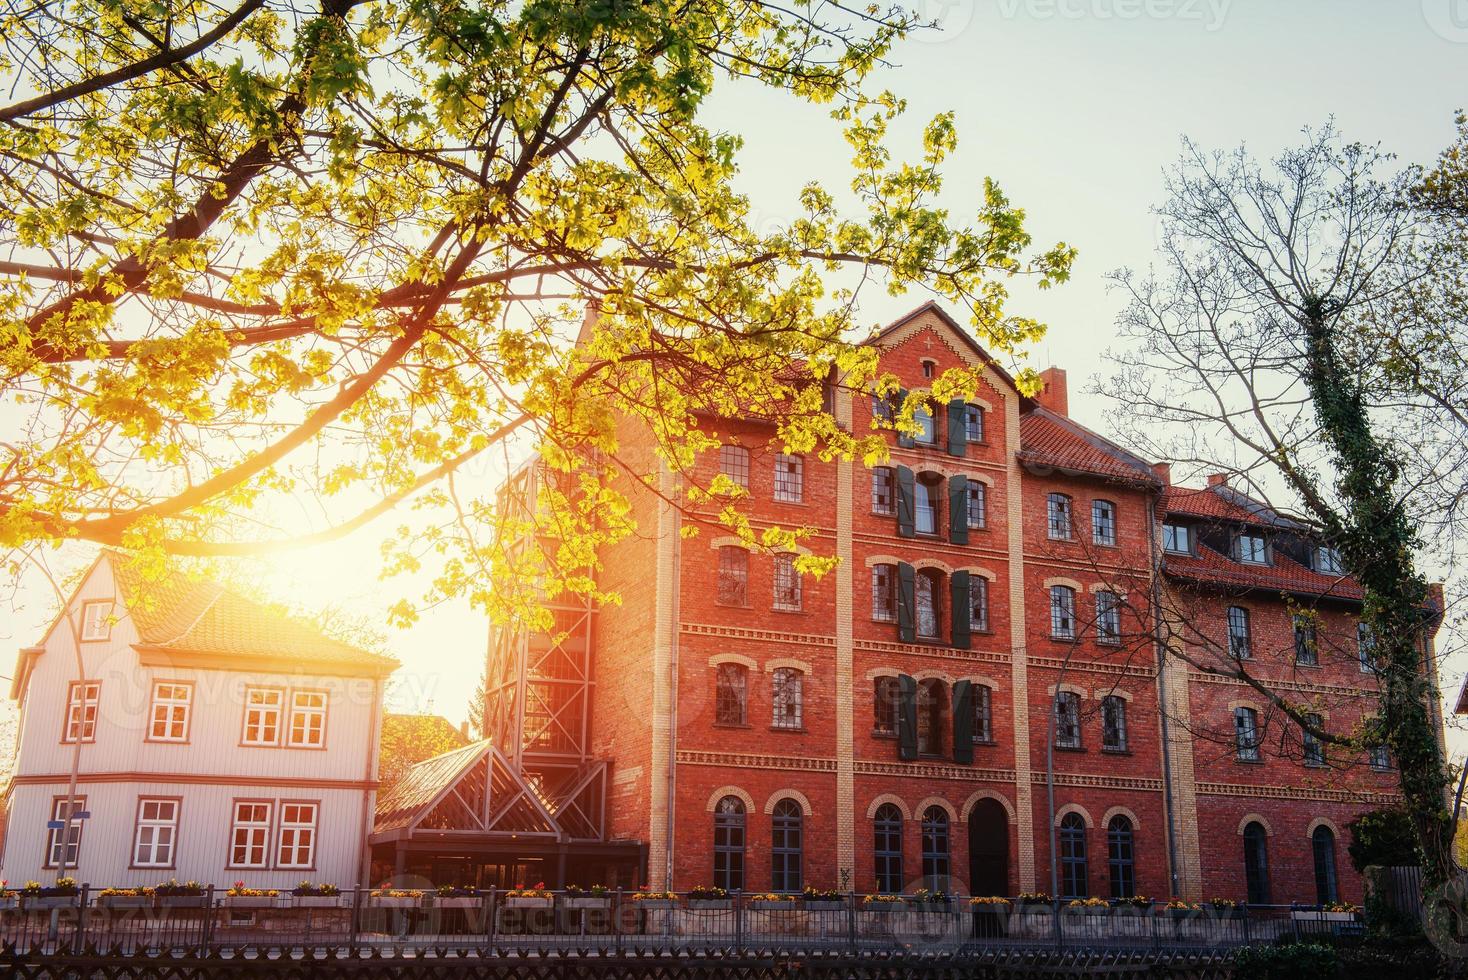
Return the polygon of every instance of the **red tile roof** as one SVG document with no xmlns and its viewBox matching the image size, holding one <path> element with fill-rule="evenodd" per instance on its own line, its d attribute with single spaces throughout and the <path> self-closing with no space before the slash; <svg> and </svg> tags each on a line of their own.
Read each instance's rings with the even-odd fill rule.
<svg viewBox="0 0 1468 980">
<path fill-rule="evenodd" d="M 1326 597 L 1360 601 L 1365 594 L 1352 577 L 1321 574 L 1298 563 L 1276 550 L 1273 565 L 1257 565 L 1238 562 L 1200 543 L 1196 555 L 1165 554 L 1163 564 L 1164 574 L 1174 578 L 1282 593 Z"/>
<path fill-rule="evenodd" d="M 1308 530 L 1308 525 L 1285 516 L 1276 510 L 1226 485 L 1197 488 L 1170 486 L 1164 490 L 1163 503 L 1168 513 L 1194 517 L 1303 531 Z"/>
<path fill-rule="evenodd" d="M 1046 409 L 1038 407 L 1021 417 L 1021 443 L 1019 458 L 1026 463 L 1152 485 L 1159 482 L 1149 465 L 1140 458 L 1071 420 Z"/>
</svg>

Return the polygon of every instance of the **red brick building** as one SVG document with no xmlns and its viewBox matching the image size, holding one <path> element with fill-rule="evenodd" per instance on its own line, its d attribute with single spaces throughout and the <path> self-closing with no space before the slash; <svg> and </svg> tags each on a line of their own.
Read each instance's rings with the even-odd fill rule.
<svg viewBox="0 0 1468 980">
<path fill-rule="evenodd" d="M 1068 419 L 1064 371 L 1050 369 L 1040 397 L 1022 397 L 1007 374 L 944 311 L 929 303 L 874 337 L 883 367 L 916 392 L 953 366 L 979 370 L 984 384 L 973 401 L 934 405 L 922 437 L 891 437 L 891 460 L 881 467 L 783 454 L 768 428 L 735 420 L 712 423 L 724 448 L 705 455 L 689 478 L 703 485 L 721 472 L 749 490 L 741 504 L 757 532 L 772 524 L 814 528 L 801 547 L 841 562 L 820 579 L 796 574 L 791 555 L 748 550 L 735 536 L 681 535 L 677 480 L 629 428 L 621 453 L 632 468 L 658 474 L 660 492 L 632 494 L 638 533 L 606 549 L 599 586 L 621 596 L 587 628 L 583 758 L 607 765 L 604 836 L 645 846 L 643 880 L 659 888 L 716 884 L 752 892 L 833 886 L 863 891 L 932 888 L 988 894 L 1051 890 L 1052 868 L 1061 895 L 1227 896 L 1279 902 L 1361 897 L 1345 855 L 1344 825 L 1357 813 L 1393 800 L 1389 760 L 1345 760 L 1305 745 L 1244 684 L 1209 673 L 1208 661 L 1230 651 L 1229 610 L 1247 610 L 1250 665 L 1280 691 L 1314 701 L 1329 729 L 1349 730 L 1369 709 L 1373 678 L 1354 645 L 1360 593 L 1299 526 L 1221 485 L 1192 490 L 1170 486 L 1167 473 Z M 884 403 L 833 385 L 829 402 L 839 422 L 865 433 Z M 541 698 L 491 695 L 492 711 L 524 713 Z M 1292 615 L 1315 625 L 1315 641 L 1296 659 Z"/>
</svg>

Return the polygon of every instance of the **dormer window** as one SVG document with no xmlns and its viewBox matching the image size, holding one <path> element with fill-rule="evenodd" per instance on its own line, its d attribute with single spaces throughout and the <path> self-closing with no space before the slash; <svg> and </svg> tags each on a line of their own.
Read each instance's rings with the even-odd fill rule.
<svg viewBox="0 0 1468 980">
<path fill-rule="evenodd" d="M 1249 532 L 1239 533 L 1236 539 L 1236 556 L 1238 561 L 1256 564 L 1268 564 L 1268 557 L 1266 540 L 1263 535 Z"/>
<path fill-rule="evenodd" d="M 1320 546 L 1315 549 L 1315 560 L 1316 570 L 1323 574 L 1342 574 L 1344 570 L 1339 549 L 1327 546 Z"/>
<path fill-rule="evenodd" d="M 1191 528 L 1185 525 L 1170 523 L 1165 523 L 1163 529 L 1163 542 L 1164 550 L 1170 553 L 1181 554 L 1192 554 L 1192 539 Z"/>
</svg>

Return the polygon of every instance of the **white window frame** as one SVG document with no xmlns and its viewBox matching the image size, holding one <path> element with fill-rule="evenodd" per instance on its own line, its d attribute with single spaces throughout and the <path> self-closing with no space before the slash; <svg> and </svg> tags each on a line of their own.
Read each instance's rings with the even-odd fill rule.
<svg viewBox="0 0 1468 980">
<path fill-rule="evenodd" d="M 176 863 L 181 802 L 178 798 L 160 797 L 138 797 L 131 863 L 132 868 L 172 869 Z M 149 806 L 156 808 L 154 816 L 147 816 Z M 143 857 L 147 848 L 147 860 Z M 166 856 L 160 858 L 160 851 Z"/>
<path fill-rule="evenodd" d="M 277 806 L 276 857 L 275 867 L 281 869 L 309 870 L 314 868 L 315 861 L 320 804 L 316 801 L 281 800 Z M 305 852 L 305 861 L 299 860 L 303 848 Z M 309 820 L 301 818 L 303 814 L 309 812 Z M 289 852 L 291 860 L 284 859 Z M 301 842 L 304 837 L 304 849 Z"/>
<path fill-rule="evenodd" d="M 193 685 L 183 682 L 162 680 L 154 682 L 150 707 L 147 741 L 184 743 L 189 741 L 190 734 Z M 164 694 L 164 689 L 169 689 L 169 693 Z"/>
<path fill-rule="evenodd" d="M 270 867 L 272 855 L 272 832 L 274 820 L 275 804 L 273 800 L 261 799 L 237 799 L 232 802 L 232 812 L 227 867 L 233 869 L 261 869 Z M 259 854 L 259 861 L 248 861 L 251 852 L 257 850 Z M 251 808 L 247 819 L 241 819 L 241 808 Z M 246 860 L 242 861 L 236 860 L 237 849 L 242 849 Z M 263 809 L 263 819 L 255 818 L 256 809 Z M 242 832 L 247 835 L 243 843 L 239 839 Z"/>
<path fill-rule="evenodd" d="M 794 667 L 777 667 L 771 673 L 771 703 L 772 707 L 771 728 L 783 730 L 799 730 L 803 728 L 803 688 L 804 672 Z"/>
<path fill-rule="evenodd" d="M 92 600 L 83 602 L 81 609 L 81 640 L 90 642 L 95 641 L 107 641 L 110 637 L 112 608 L 114 604 L 111 599 L 105 600 Z"/>
<path fill-rule="evenodd" d="M 1114 502 L 1106 499 L 1093 499 L 1092 504 L 1092 530 L 1093 544 L 1100 546 L 1111 547 L 1117 545 L 1118 535 L 1117 520 L 1118 508 Z"/>
<path fill-rule="evenodd" d="M 964 421 L 966 442 L 973 443 L 983 443 L 985 436 L 985 412 L 982 406 L 967 402 L 965 406 Z"/>
<path fill-rule="evenodd" d="M 79 867 L 80 849 L 84 820 L 75 820 L 70 822 L 67 829 L 47 828 L 43 866 L 48 869 Z M 51 812 L 51 821 L 65 821 L 67 797 L 54 797 Z M 73 812 L 86 812 L 87 797 L 78 794 L 73 800 Z M 63 833 L 69 839 L 64 848 L 72 854 L 68 857 L 63 851 Z"/>
<path fill-rule="evenodd" d="M 803 502 L 803 457 L 797 454 L 780 453 L 776 456 L 773 498 L 776 502 L 799 503 Z"/>
<path fill-rule="evenodd" d="M 1239 706 L 1234 709 L 1233 714 L 1235 733 L 1236 756 L 1239 761 L 1254 762 L 1261 761 L 1260 742 L 1258 731 L 1258 715 L 1255 709 L 1245 706 Z"/>
<path fill-rule="evenodd" d="M 244 691 L 244 712 L 241 739 L 241 746 L 272 747 L 280 746 L 285 729 L 287 700 L 285 689 L 276 687 L 250 687 Z M 274 704 L 265 703 L 253 704 L 250 698 L 257 693 L 273 695 L 276 699 Z M 273 711 L 273 735 L 269 738 L 264 738 L 265 723 L 263 719 Z M 251 737 L 252 726 L 259 733 L 255 737 Z M 259 719 L 252 725 L 252 715 L 258 715 Z"/>
<path fill-rule="evenodd" d="M 79 740 L 84 743 L 96 742 L 96 731 L 101 682 L 97 680 L 71 681 L 68 686 L 68 696 L 62 741 L 68 745 Z"/>
<path fill-rule="evenodd" d="M 986 527 L 987 521 L 987 485 L 980 481 L 970 478 L 967 483 L 965 497 L 965 508 L 966 524 L 969 529 L 982 529 Z"/>
<path fill-rule="evenodd" d="M 327 691 L 311 689 L 291 689 L 289 701 L 290 707 L 286 741 L 286 747 L 293 748 L 324 749 L 326 742 L 326 731 L 329 696 Z M 319 704 L 313 703 L 301 704 L 302 698 L 314 700 L 319 699 Z M 305 719 L 299 727 L 298 719 Z M 301 735 L 298 739 L 298 726 Z M 313 717 L 317 721 L 312 724 Z"/>
<path fill-rule="evenodd" d="M 1050 588 L 1050 610 L 1051 636 L 1056 639 L 1073 640 L 1076 636 L 1076 591 L 1069 586 L 1055 585 Z"/>
<path fill-rule="evenodd" d="M 1066 494 L 1056 492 L 1047 495 L 1047 536 L 1050 540 L 1069 541 L 1074 539 L 1074 513 L 1073 498 Z"/>
<path fill-rule="evenodd" d="M 1251 532 L 1241 532 L 1236 539 L 1236 553 L 1239 561 L 1243 563 L 1262 565 L 1269 565 L 1269 549 L 1268 540 L 1265 535 Z M 1244 545 L 1245 541 L 1253 542 L 1257 541 L 1259 546 L 1257 552 L 1251 547 L 1247 556 Z"/>
<path fill-rule="evenodd" d="M 750 485 L 750 464 L 751 460 L 749 450 L 741 446 L 727 445 L 720 447 L 720 459 L 719 468 L 720 474 L 726 477 L 738 487 L 748 490 Z"/>
<path fill-rule="evenodd" d="M 802 585 L 800 572 L 795 567 L 796 554 L 791 552 L 782 552 L 773 556 L 774 564 L 772 578 L 773 592 L 773 608 L 778 611 L 797 612 L 802 611 Z"/>
<path fill-rule="evenodd" d="M 1163 548 L 1165 552 L 1173 554 L 1192 554 L 1192 546 L 1193 530 L 1189 525 L 1170 522 L 1164 522 L 1163 529 Z M 1181 537 L 1182 548 L 1177 546 Z"/>
</svg>

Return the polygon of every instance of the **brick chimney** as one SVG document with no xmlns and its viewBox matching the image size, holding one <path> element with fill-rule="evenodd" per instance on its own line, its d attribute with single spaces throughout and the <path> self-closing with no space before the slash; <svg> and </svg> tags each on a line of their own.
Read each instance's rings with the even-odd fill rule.
<svg viewBox="0 0 1468 980">
<path fill-rule="evenodd" d="M 1214 473 L 1207 476 L 1207 485 L 1210 487 L 1228 486 L 1228 473 Z"/>
<path fill-rule="evenodd" d="M 1065 370 L 1057 367 L 1050 367 L 1039 373 L 1044 386 L 1035 399 L 1041 406 L 1059 415 L 1068 417 L 1068 394 Z"/>
<path fill-rule="evenodd" d="M 1150 465 L 1154 474 L 1165 487 L 1171 485 L 1171 467 L 1169 462 L 1157 462 Z"/>
</svg>

